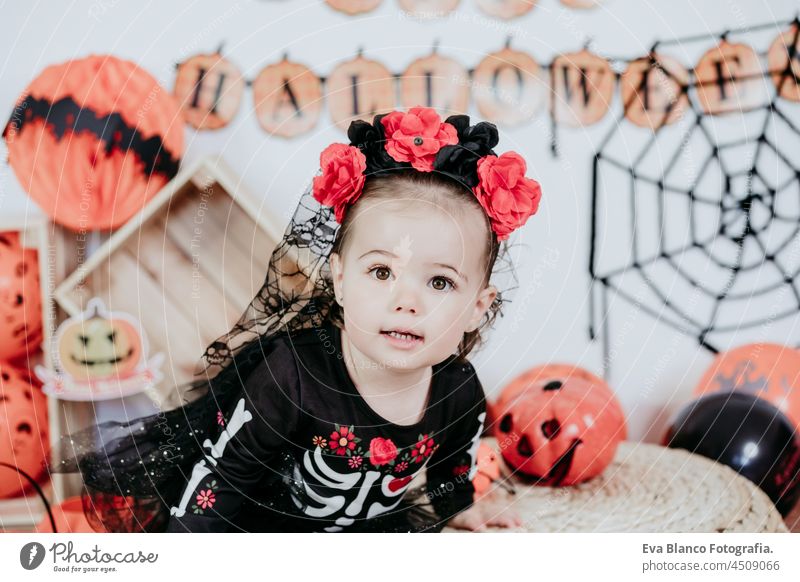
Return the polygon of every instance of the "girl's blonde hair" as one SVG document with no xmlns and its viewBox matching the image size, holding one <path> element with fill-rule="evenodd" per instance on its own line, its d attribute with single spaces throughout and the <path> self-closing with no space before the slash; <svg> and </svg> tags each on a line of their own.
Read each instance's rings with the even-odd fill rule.
<svg viewBox="0 0 800 582">
<path fill-rule="evenodd" d="M 455 211 L 462 211 L 469 205 L 476 207 L 485 219 L 485 241 L 483 257 L 484 270 L 482 288 L 488 286 L 499 250 L 500 244 L 485 212 L 472 191 L 462 184 L 444 174 L 435 171 L 427 172 L 405 169 L 401 169 L 390 172 L 372 175 L 366 178 L 362 193 L 354 205 L 348 209 L 336 235 L 331 252 L 342 255 L 351 237 L 354 218 L 365 201 L 380 200 L 406 201 L 411 203 L 415 200 L 423 200 L 440 204 L 444 203 Z M 483 331 L 491 326 L 498 312 L 494 309 L 489 309 L 478 328 L 465 334 L 458 346 L 458 360 L 464 362 L 473 350 L 482 346 L 485 341 Z M 331 305 L 329 317 L 335 325 L 343 329 L 344 323 L 341 307 L 335 300 Z"/>
</svg>

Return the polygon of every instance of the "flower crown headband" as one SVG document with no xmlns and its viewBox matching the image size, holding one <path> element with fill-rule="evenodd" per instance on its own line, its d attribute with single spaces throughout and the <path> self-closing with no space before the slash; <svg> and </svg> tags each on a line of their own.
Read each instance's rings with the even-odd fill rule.
<svg viewBox="0 0 800 582">
<path fill-rule="evenodd" d="M 468 115 L 452 115 L 443 122 L 435 109 L 417 106 L 407 112 L 395 111 L 375 116 L 372 124 L 359 120 L 352 121 L 348 129 L 350 144 L 334 143 L 325 148 L 319 157 L 322 174 L 313 178 L 313 197 L 322 204 L 334 207 L 336 221 L 341 223 L 347 210 L 360 196 L 367 176 L 385 170 L 412 168 L 422 172 L 436 171 L 447 175 L 470 187 L 488 216 L 498 240 L 504 240 L 537 212 L 541 194 L 540 183 L 526 176 L 526 162 L 517 152 L 510 151 L 497 156 L 492 148 L 498 143 L 498 133 L 495 124 L 484 121 L 470 127 Z"/>
</svg>

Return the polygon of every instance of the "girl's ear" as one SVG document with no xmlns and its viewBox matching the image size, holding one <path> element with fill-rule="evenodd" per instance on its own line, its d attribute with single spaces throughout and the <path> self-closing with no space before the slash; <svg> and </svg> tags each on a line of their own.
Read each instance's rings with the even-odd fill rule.
<svg viewBox="0 0 800 582">
<path fill-rule="evenodd" d="M 466 331 L 469 332 L 474 331 L 479 326 L 482 319 L 485 314 L 489 309 L 494 301 L 498 293 L 497 289 L 493 285 L 489 285 L 484 289 L 480 291 L 476 299 L 473 315 L 470 319 Z"/>
<path fill-rule="evenodd" d="M 343 293 L 342 286 L 343 272 L 342 270 L 341 259 L 338 253 L 333 252 L 330 256 L 330 264 L 336 300 L 341 306 Z"/>
</svg>

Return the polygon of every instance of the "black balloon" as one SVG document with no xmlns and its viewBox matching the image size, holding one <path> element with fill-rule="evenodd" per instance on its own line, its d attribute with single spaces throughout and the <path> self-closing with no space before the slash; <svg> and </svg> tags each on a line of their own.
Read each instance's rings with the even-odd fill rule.
<svg viewBox="0 0 800 582">
<path fill-rule="evenodd" d="M 759 486 L 772 500 L 781 514 L 785 516 L 792 508 L 800 492 L 800 438 L 793 424 L 771 403 L 747 393 L 734 391 L 710 394 L 690 403 L 680 411 L 671 424 L 663 443 L 672 448 L 682 448 L 727 465 Z"/>
</svg>

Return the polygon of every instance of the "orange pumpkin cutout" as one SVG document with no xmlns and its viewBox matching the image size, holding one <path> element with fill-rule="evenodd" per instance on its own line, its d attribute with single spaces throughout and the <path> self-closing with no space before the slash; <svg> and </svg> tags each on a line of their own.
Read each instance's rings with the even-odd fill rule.
<svg viewBox="0 0 800 582">
<path fill-rule="evenodd" d="M 620 82 L 621 96 L 626 118 L 637 126 L 655 129 L 677 122 L 689 106 L 687 90 L 689 79 L 689 73 L 678 61 L 670 57 L 655 54 L 631 62 L 621 77 Z"/>
<path fill-rule="evenodd" d="M 530 11 L 537 4 L 537 0 L 477 0 L 477 4 L 482 11 L 491 16 L 504 19 L 512 19 L 523 15 Z"/>
<path fill-rule="evenodd" d="M 289 138 L 308 132 L 318 123 L 322 111 L 323 101 L 322 80 L 305 65 L 288 61 L 285 57 L 281 62 L 266 67 L 259 73 L 252 86 L 256 115 L 259 123 L 264 130 L 273 135 Z"/>
<path fill-rule="evenodd" d="M 408 16 L 419 18 L 441 18 L 454 10 L 458 5 L 461 0 L 399 0 L 399 4 L 402 9 L 410 14 Z"/>
<path fill-rule="evenodd" d="M 159 369 L 164 355 L 158 354 L 148 362 L 146 358 L 147 353 L 146 338 L 141 334 L 139 322 L 129 315 L 121 312 L 108 312 L 100 299 L 94 298 L 88 302 L 87 311 L 65 321 L 60 325 L 54 338 L 54 362 L 59 371 L 54 372 L 38 365 L 34 371 L 44 383 L 44 392 L 62 399 L 71 400 L 100 400 L 123 397 L 149 389 L 162 378 Z"/>
<path fill-rule="evenodd" d="M 612 462 L 619 443 L 624 439 L 626 432 L 625 418 L 621 407 L 612 393 L 601 386 L 574 377 L 565 381 L 553 380 L 538 383 L 534 390 L 528 390 L 498 409 L 499 421 L 496 427 L 498 445 L 506 462 L 517 471 L 535 480 L 535 484 L 554 486 L 577 484 L 589 480 L 603 471 Z"/>
<path fill-rule="evenodd" d="M 584 49 L 576 53 L 564 54 L 555 58 L 551 65 L 552 90 L 551 101 L 553 116 L 557 123 L 572 127 L 586 126 L 594 124 L 603 118 L 610 108 L 616 83 L 616 77 L 607 60 Z"/>
<path fill-rule="evenodd" d="M 186 122 L 198 129 L 218 129 L 228 125 L 238 112 L 245 86 L 245 81 L 237 67 L 218 53 L 193 56 L 178 66 L 173 92 L 182 109 Z"/>
<path fill-rule="evenodd" d="M 709 114 L 718 114 L 747 111 L 765 105 L 769 99 L 769 92 L 758 55 L 752 48 L 744 44 L 734 44 L 724 40 L 715 47 L 706 52 L 701 58 L 695 69 L 695 80 L 697 96 L 703 110 Z"/>
<path fill-rule="evenodd" d="M 577 9 L 591 9 L 600 6 L 603 2 L 604 4 L 603 0 L 561 0 L 561 3 L 570 8 Z"/>
<path fill-rule="evenodd" d="M 14 360 L 38 349 L 43 335 L 42 304 L 39 271 L 38 254 L 35 249 L 26 249 L 21 244 L 19 232 L 0 232 L 0 360 Z"/>
<path fill-rule="evenodd" d="M 35 381 L 25 370 L 0 363 L 0 461 L 13 465 L 26 473 L 36 481 L 40 481 L 46 469 L 46 463 L 50 450 L 47 400 Z M 0 467 L 0 499 L 18 496 L 31 489 L 31 483 L 15 471 L 7 467 Z"/>
<path fill-rule="evenodd" d="M 506 47 L 489 55 L 480 62 L 473 73 L 473 96 L 481 116 L 488 121 L 509 126 L 513 126 L 533 119 L 544 104 L 547 93 L 547 84 L 540 67 L 529 54 Z"/>
<path fill-rule="evenodd" d="M 380 4 L 382 0 L 326 0 L 327 4 L 338 11 L 351 15 L 372 11 Z"/>
<path fill-rule="evenodd" d="M 332 71 L 327 80 L 327 98 L 330 114 L 334 124 L 345 132 L 352 121 L 356 119 L 372 122 L 375 115 L 389 112 L 395 108 L 395 92 L 394 75 L 381 63 L 366 59 L 360 55 L 354 59 L 341 64 Z"/>
<path fill-rule="evenodd" d="M 772 74 L 773 82 L 781 98 L 796 102 L 800 102 L 800 51 L 800 27 L 796 22 L 788 30 L 777 37 L 770 47 L 767 56 L 769 70 Z"/>
<path fill-rule="evenodd" d="M 436 109 L 443 118 L 453 114 L 466 112 L 469 101 L 469 73 L 461 64 L 452 59 L 442 57 L 436 54 L 413 61 L 400 77 L 400 90 L 402 106 L 407 109 L 420 105 Z"/>
<path fill-rule="evenodd" d="M 182 114 L 173 96 L 159 85 L 155 78 L 134 63 L 106 55 L 97 55 L 47 67 L 22 93 L 3 133 L 7 143 L 9 162 L 22 186 L 36 203 L 59 224 L 78 231 L 88 228 L 104 230 L 119 227 L 140 210 L 177 172 L 184 145 Z"/>
<path fill-rule="evenodd" d="M 694 390 L 696 396 L 717 392 L 739 391 L 746 392 L 769 402 L 787 416 L 795 427 L 800 427 L 800 352 L 793 348 L 771 343 L 755 343 L 741 346 L 718 355 L 706 371 Z"/>
</svg>

